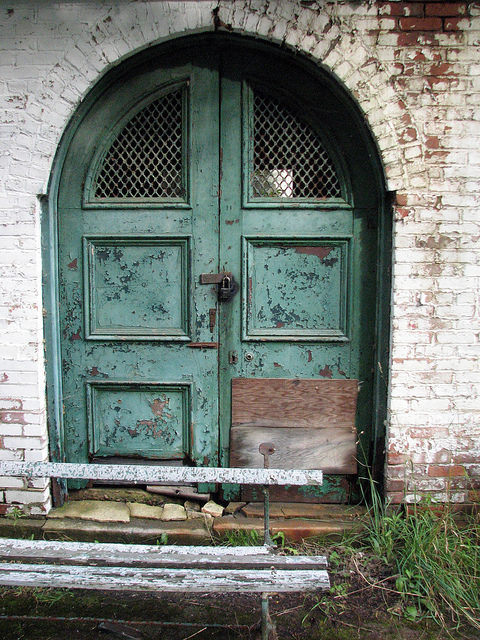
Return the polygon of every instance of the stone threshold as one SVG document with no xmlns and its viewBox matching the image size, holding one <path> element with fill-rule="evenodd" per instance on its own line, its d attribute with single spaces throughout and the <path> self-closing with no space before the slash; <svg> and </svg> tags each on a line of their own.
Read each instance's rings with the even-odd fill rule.
<svg viewBox="0 0 480 640">
<path fill-rule="evenodd" d="M 83 541 L 202 545 L 211 543 L 233 532 L 257 532 L 260 541 L 263 534 L 263 503 L 232 502 L 228 504 L 223 515 L 213 516 L 198 510 L 202 507 L 187 501 L 182 505 L 164 503 L 164 504 L 147 505 L 139 502 L 88 500 L 72 500 L 62 507 L 51 511 L 47 517 L 28 518 L 20 517 L 16 519 L 6 517 L 0 518 L 0 535 L 7 537 L 27 537 Z M 361 527 L 365 508 L 339 505 L 296 503 L 271 503 L 271 534 L 283 532 L 286 542 L 300 542 L 304 539 L 316 536 L 340 537 L 345 531 Z M 182 519 L 162 520 L 163 515 L 170 506 L 180 514 Z"/>
</svg>

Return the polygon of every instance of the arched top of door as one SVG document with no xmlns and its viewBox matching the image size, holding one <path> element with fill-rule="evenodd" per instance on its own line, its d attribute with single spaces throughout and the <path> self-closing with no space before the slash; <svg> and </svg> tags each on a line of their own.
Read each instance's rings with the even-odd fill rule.
<svg viewBox="0 0 480 640">
<path fill-rule="evenodd" d="M 331 73 L 301 54 L 295 55 L 277 45 L 231 34 L 208 33 L 177 38 L 134 54 L 103 76 L 83 101 L 63 138 L 64 155 L 81 122 L 89 120 L 88 135 L 81 148 L 88 154 L 82 158 L 82 165 L 89 167 L 87 175 L 83 175 L 78 185 L 85 206 L 100 204 L 110 199 L 120 206 L 122 198 L 141 193 L 134 184 L 127 196 L 115 194 L 108 177 L 114 147 L 132 121 L 148 117 L 149 110 L 163 109 L 167 103 L 186 121 L 188 114 L 188 64 L 219 68 L 222 76 L 243 83 L 244 166 L 248 169 L 244 189 L 244 204 L 267 205 L 269 200 L 282 198 L 284 208 L 301 201 L 302 205 L 324 208 L 351 206 L 358 208 L 378 208 L 383 201 L 385 183 L 382 165 L 375 142 L 355 100 Z M 143 194 L 148 205 L 154 197 L 163 202 L 187 203 L 188 197 L 188 178 L 181 160 L 188 152 L 188 123 L 184 122 L 182 135 L 171 129 L 167 132 L 169 141 L 175 136 L 176 160 L 166 168 L 174 177 L 175 188 L 166 193 L 156 180 L 157 189 Z M 273 141 L 283 158 L 276 158 L 272 147 L 266 155 L 255 139 L 255 127 Z M 294 179 L 284 155 L 293 149 L 298 166 L 303 166 Z M 164 149 L 153 149 L 151 153 L 162 156 Z M 303 147 L 298 147 L 298 139 L 304 140 Z M 312 172 L 321 180 L 312 179 Z"/>
</svg>

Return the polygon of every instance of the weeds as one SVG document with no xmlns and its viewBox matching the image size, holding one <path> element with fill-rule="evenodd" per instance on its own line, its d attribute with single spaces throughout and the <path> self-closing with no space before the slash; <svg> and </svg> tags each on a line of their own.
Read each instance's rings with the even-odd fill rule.
<svg viewBox="0 0 480 640">
<path fill-rule="evenodd" d="M 167 545 L 168 543 L 168 534 L 164 532 L 160 535 L 160 538 L 156 539 L 156 545 L 158 546 Z"/>
<path fill-rule="evenodd" d="M 476 629 L 480 629 L 480 523 L 469 515 L 467 522 L 460 523 L 448 505 L 435 508 L 431 501 L 423 500 L 406 512 L 395 511 L 384 504 L 372 481 L 371 502 L 363 531 L 344 538 L 343 549 L 359 550 L 387 566 L 395 580 L 395 588 L 401 599 L 400 611 L 406 619 L 413 621 L 425 617 L 430 617 L 446 628 L 453 624 L 457 627 L 465 620 Z M 358 572 L 363 576 L 357 563 Z"/>
<path fill-rule="evenodd" d="M 257 546 L 263 544 L 263 532 L 261 535 L 257 530 L 251 529 L 253 530 L 232 530 L 226 532 L 219 542 L 228 546 Z M 278 549 L 281 549 L 282 551 L 292 555 L 298 555 L 299 551 L 295 548 L 286 544 L 286 537 L 284 531 L 278 531 L 271 535 L 271 539 Z"/>
<path fill-rule="evenodd" d="M 6 517 L 12 519 L 16 522 L 18 519 L 27 517 L 26 516 L 26 515 L 23 511 L 23 510 L 16 506 L 12 506 L 8 512 L 7 511 Z"/>
<path fill-rule="evenodd" d="M 260 537 L 259 533 L 255 530 L 237 530 L 227 531 L 222 541 L 225 544 L 229 546 L 257 546 L 260 542 Z"/>
</svg>

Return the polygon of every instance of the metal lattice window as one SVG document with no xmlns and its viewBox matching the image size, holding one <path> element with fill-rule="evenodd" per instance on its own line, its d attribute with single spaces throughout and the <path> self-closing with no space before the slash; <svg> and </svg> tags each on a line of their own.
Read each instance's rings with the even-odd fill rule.
<svg viewBox="0 0 480 640">
<path fill-rule="evenodd" d="M 264 198 L 287 198 L 320 199 L 341 197 L 341 187 L 333 164 L 317 134 L 308 124 L 297 117 L 283 104 L 271 97 L 255 91 L 253 113 L 253 171 L 251 175 L 251 184 L 253 197 Z"/>
<path fill-rule="evenodd" d="M 149 104 L 139 112 L 126 124 L 109 149 L 98 172 L 94 188 L 95 199 L 137 199 L 184 198 L 186 193 L 183 166 L 183 90 L 179 89 L 161 97 Z"/>
</svg>

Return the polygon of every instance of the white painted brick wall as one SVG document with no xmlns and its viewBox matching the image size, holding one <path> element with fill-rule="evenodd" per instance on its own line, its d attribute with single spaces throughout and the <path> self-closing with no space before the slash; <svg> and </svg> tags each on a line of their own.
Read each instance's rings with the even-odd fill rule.
<svg viewBox="0 0 480 640">
<path fill-rule="evenodd" d="M 464 502 L 474 498 L 467 475 L 478 488 L 478 463 L 480 459 L 479 345 L 480 279 L 480 129 L 478 105 L 480 101 L 480 3 L 465 3 L 461 21 L 444 17 L 443 30 L 419 32 L 407 30 L 395 13 L 396 1 L 353 3 L 346 0 L 301 9 L 298 0 L 173 1 L 117 2 L 14 0 L 0 6 L 0 239 L 0 459 L 45 460 L 48 456 L 44 387 L 39 210 L 37 195 L 46 191 L 55 151 L 67 122 L 95 80 L 122 57 L 171 35 L 213 28 L 212 11 L 218 4 L 220 20 L 235 31 L 256 34 L 277 42 L 283 42 L 319 60 L 339 77 L 359 102 L 380 148 L 390 189 L 397 192 L 392 323 L 392 355 L 389 406 L 387 488 L 393 500 L 413 500 L 415 488 L 431 492 L 435 498 Z M 0 480 L 0 501 L 32 505 L 35 514 L 50 507 L 47 487 L 21 488 Z"/>
</svg>

